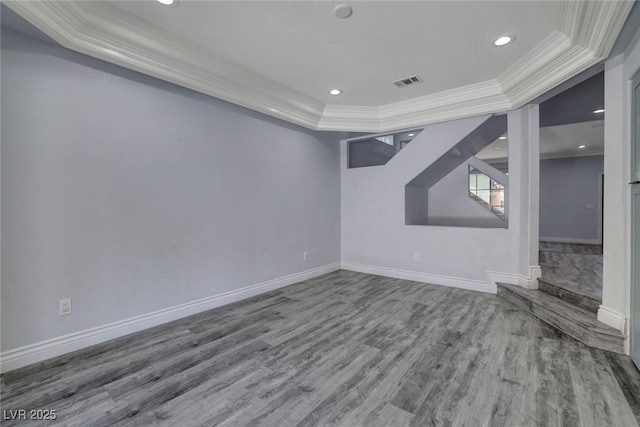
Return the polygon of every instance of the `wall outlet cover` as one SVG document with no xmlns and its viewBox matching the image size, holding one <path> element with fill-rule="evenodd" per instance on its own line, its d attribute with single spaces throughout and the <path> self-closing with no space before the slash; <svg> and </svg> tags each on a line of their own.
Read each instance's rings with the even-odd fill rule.
<svg viewBox="0 0 640 427">
<path fill-rule="evenodd" d="M 69 297 L 69 299 L 61 299 L 59 302 L 59 316 L 70 315 L 72 312 L 72 301 Z"/>
</svg>

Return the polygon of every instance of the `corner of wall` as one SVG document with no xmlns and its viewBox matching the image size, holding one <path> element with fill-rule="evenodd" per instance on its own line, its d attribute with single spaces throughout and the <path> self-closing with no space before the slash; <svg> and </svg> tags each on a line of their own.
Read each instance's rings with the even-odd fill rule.
<svg viewBox="0 0 640 427">
<path fill-rule="evenodd" d="M 627 323 L 627 318 L 624 313 L 618 311 L 610 308 L 603 305 L 600 305 L 597 315 L 597 320 L 620 331 L 628 338 Z"/>
</svg>

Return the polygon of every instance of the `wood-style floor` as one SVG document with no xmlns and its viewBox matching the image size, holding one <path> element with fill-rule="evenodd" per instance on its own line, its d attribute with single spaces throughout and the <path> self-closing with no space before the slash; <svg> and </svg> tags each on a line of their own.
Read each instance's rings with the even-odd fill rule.
<svg viewBox="0 0 640 427">
<path fill-rule="evenodd" d="M 595 350 L 558 333 L 540 321 L 492 295 L 344 271 L 339 271 L 235 304 L 216 309 L 56 359 L 2 375 L 2 409 L 56 409 L 57 421 L 39 425 L 89 426 L 152 425 L 189 426 L 239 425 L 292 426 L 329 425 L 352 426 L 521 426 L 636 426 L 640 410 L 640 375 L 627 357 Z M 30 422 L 6 422 L 2 425 L 26 425 Z"/>
</svg>

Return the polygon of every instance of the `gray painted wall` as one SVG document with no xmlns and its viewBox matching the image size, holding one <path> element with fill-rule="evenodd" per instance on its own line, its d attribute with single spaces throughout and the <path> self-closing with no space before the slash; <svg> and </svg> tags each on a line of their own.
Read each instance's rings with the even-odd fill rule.
<svg viewBox="0 0 640 427">
<path fill-rule="evenodd" d="M 537 220 L 528 213 L 537 210 L 537 200 L 533 203 L 531 194 L 537 191 L 536 171 L 530 172 L 529 165 L 532 155 L 539 153 L 537 137 L 539 133 L 536 107 L 526 107 L 508 113 L 511 172 L 509 176 L 509 228 L 476 228 L 405 225 L 405 189 L 407 184 L 486 120 L 488 116 L 483 116 L 429 125 L 389 162 L 379 167 L 347 168 L 347 140 L 342 145 L 341 211 L 342 215 L 342 261 L 347 268 L 368 272 L 451 286 L 495 292 L 495 287 L 486 272 L 501 272 L 501 280 L 524 280 L 531 277 L 531 266 L 537 265 L 537 257 L 533 255 L 529 239 L 531 233 L 537 243 Z"/>
<path fill-rule="evenodd" d="M 604 169 L 604 156 L 579 157 L 541 160 L 540 165 L 540 235 L 543 240 L 548 239 L 581 242 L 595 242 L 599 239 L 598 232 L 600 210 L 599 193 L 601 175 Z"/>
<path fill-rule="evenodd" d="M 2 32 L 2 156 L 1 160 L 2 222 L 2 326 L 2 350 L 6 350 L 218 294 L 338 261 L 340 257 L 340 181 L 338 136 L 316 133 L 201 95 L 11 32 Z M 58 299 L 72 297 L 73 315 L 58 317 Z M 303 262 L 302 251 L 310 251 L 310 261 Z"/>
</svg>

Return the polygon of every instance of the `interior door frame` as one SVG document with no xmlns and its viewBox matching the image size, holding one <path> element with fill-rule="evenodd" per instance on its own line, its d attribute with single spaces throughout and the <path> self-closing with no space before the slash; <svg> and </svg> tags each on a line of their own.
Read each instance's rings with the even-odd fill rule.
<svg viewBox="0 0 640 427">
<path fill-rule="evenodd" d="M 640 331 L 635 331 L 636 320 L 636 306 L 635 308 L 636 295 L 640 290 L 636 288 L 640 287 L 640 278 L 635 274 L 638 267 L 636 264 L 640 250 L 635 243 L 637 234 L 640 234 L 640 230 L 637 230 L 635 226 L 635 216 L 640 214 L 640 212 L 636 212 L 635 203 L 635 198 L 640 196 L 640 184 L 633 184 L 639 177 L 634 164 L 636 156 L 637 144 L 639 144 L 636 120 L 636 113 L 640 106 L 636 104 L 635 94 L 636 88 L 640 88 L 640 71 L 638 71 L 632 80 L 631 89 L 631 102 L 630 139 L 631 143 L 630 152 L 630 172 L 629 176 L 630 180 L 630 211 L 631 217 L 630 224 L 631 228 L 630 255 L 630 288 L 631 293 L 630 298 L 630 316 L 629 337 L 630 341 L 629 346 L 630 356 L 638 368 L 640 368 L 640 343 L 634 342 L 634 335 L 640 336 Z"/>
</svg>

